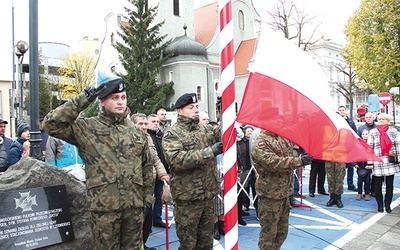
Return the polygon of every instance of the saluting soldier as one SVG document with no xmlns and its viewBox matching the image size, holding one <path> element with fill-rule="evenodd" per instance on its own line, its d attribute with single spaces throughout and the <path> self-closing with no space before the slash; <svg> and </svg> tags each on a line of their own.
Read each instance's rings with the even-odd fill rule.
<svg viewBox="0 0 400 250">
<path fill-rule="evenodd" d="M 220 188 L 219 177 L 216 167 L 216 160 L 215 156 L 222 153 L 222 144 L 220 141 L 220 127 L 208 125 L 204 126 L 199 125 L 199 107 L 196 94 L 192 93 L 187 93 L 178 98 L 175 104 L 178 115 L 177 123 L 167 130 L 164 136 L 162 144 L 165 157 L 167 162 L 170 167 L 171 176 L 170 185 L 172 196 L 174 200 L 175 210 L 176 230 L 180 243 L 179 249 L 185 250 L 204 249 L 213 249 L 214 207 L 213 199 L 218 193 Z"/>
<path fill-rule="evenodd" d="M 130 111 L 127 107 L 127 99 L 124 81 L 120 78 L 108 78 L 97 88 L 89 87 L 75 97 L 69 100 L 63 105 L 50 112 L 44 119 L 44 129 L 52 136 L 59 138 L 77 146 L 80 154 L 85 164 L 86 178 L 86 201 L 91 214 L 94 243 L 94 249 L 141 249 L 142 242 L 143 208 L 154 202 L 152 183 L 153 185 L 153 165 L 146 137 L 139 127 L 135 126 L 131 120 L 127 117 Z M 100 99 L 101 109 L 96 117 L 78 119 L 79 114 L 97 97 Z"/>
<path fill-rule="evenodd" d="M 282 137 L 267 131 L 261 131 L 256 138 L 252 147 L 252 157 L 256 170 L 259 175 L 256 181 L 256 187 L 258 198 L 258 213 L 261 225 L 261 229 L 258 243 L 259 249 L 278 250 L 280 249 L 288 234 L 288 228 L 290 203 L 289 198 L 293 191 L 292 181 L 293 175 L 293 170 L 299 167 L 311 164 L 313 156 L 305 155 L 298 157 L 293 156 L 293 150 L 294 144 L 290 141 Z"/>
</svg>

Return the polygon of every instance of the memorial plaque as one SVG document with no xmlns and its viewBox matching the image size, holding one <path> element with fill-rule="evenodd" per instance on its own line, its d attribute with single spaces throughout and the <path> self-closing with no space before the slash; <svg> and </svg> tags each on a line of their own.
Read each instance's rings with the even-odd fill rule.
<svg viewBox="0 0 400 250">
<path fill-rule="evenodd" d="M 34 249 L 69 241 L 74 240 L 74 235 L 65 185 L 52 186 L 4 192 L 0 192 L 0 249 Z"/>
</svg>

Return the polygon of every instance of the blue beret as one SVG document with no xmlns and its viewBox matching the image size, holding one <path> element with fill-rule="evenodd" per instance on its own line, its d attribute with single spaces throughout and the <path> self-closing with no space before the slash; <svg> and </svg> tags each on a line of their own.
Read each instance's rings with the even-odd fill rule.
<svg viewBox="0 0 400 250">
<path fill-rule="evenodd" d="M 111 94 L 116 93 L 124 92 L 126 88 L 125 83 L 121 78 L 117 78 L 103 83 L 98 87 L 98 89 L 102 88 L 101 92 L 98 97 L 100 99 L 106 97 Z"/>
<path fill-rule="evenodd" d="M 178 98 L 175 104 L 175 107 L 176 109 L 181 108 L 185 106 L 193 103 L 197 103 L 198 102 L 197 95 L 194 93 L 186 93 Z"/>
</svg>

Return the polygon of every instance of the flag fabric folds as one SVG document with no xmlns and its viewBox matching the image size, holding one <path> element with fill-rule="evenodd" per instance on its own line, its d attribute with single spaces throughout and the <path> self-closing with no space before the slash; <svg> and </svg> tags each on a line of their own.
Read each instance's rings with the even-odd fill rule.
<svg viewBox="0 0 400 250">
<path fill-rule="evenodd" d="M 237 121 L 245 124 L 249 124 L 274 133 L 293 141 L 316 159 L 337 162 L 380 161 L 371 148 L 353 131 L 342 117 L 334 111 L 330 102 L 331 98 L 327 76 L 323 73 L 322 68 L 307 54 L 288 40 L 284 38 L 282 34 L 263 26 L 257 46 L 254 62 L 250 69 L 250 73 L 239 112 L 237 117 Z"/>
</svg>

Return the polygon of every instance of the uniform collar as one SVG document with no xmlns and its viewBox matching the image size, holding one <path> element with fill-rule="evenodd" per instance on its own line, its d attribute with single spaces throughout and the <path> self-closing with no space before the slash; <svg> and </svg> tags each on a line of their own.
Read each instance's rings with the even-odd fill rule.
<svg viewBox="0 0 400 250">
<path fill-rule="evenodd" d="M 99 112 L 99 118 L 107 123 L 113 124 L 114 123 L 122 123 L 127 117 L 130 112 L 129 108 L 126 109 L 123 113 L 119 114 L 113 113 L 103 107 L 102 107 Z"/>
<path fill-rule="evenodd" d="M 198 129 L 199 125 L 198 124 L 199 120 L 197 118 L 196 120 L 185 116 L 179 115 L 177 120 L 178 124 L 187 128 L 189 129 L 187 130 L 193 130 Z"/>
</svg>

